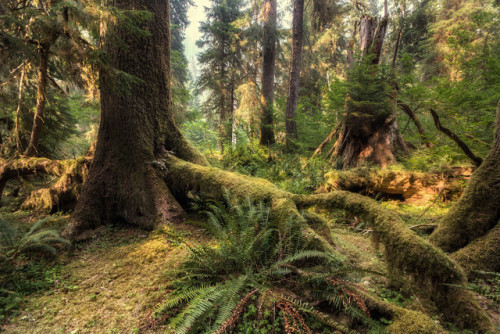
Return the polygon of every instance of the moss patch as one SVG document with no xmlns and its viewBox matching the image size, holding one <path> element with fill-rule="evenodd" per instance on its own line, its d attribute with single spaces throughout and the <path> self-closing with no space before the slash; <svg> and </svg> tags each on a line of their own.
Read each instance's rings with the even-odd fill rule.
<svg viewBox="0 0 500 334">
<path fill-rule="evenodd" d="M 109 231 L 96 238 L 88 244 L 82 245 L 76 256 L 63 269 L 61 281 L 49 292 L 32 296 L 26 302 L 22 311 L 4 329 L 10 333 L 129 333 L 140 327 L 142 321 L 146 319 L 153 306 L 157 303 L 162 291 L 158 288 L 166 270 L 174 268 L 184 258 L 184 251 L 167 244 L 161 234 L 148 235 L 141 231 L 129 229 L 117 231 Z"/>
</svg>

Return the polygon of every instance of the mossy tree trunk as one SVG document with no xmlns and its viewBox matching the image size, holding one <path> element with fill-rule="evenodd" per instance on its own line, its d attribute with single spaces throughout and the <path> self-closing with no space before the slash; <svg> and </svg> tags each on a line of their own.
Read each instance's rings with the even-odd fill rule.
<svg viewBox="0 0 500 334">
<path fill-rule="evenodd" d="M 203 164 L 208 162 L 187 142 L 174 123 L 171 105 L 170 78 L 170 56 L 169 1 L 126 0 L 115 3 L 118 10 L 147 10 L 153 16 L 143 23 L 141 28 L 149 33 L 133 33 L 123 25 L 109 21 L 102 28 L 101 47 L 110 56 L 109 68 L 100 70 L 101 120 L 94 159 L 70 223 L 65 232 L 66 236 L 73 236 L 87 229 L 94 228 L 105 223 L 120 222 L 148 229 L 165 220 L 178 221 L 183 219 L 183 210 L 171 194 L 163 180 L 159 178 L 153 167 L 156 159 L 169 150 L 183 159 Z M 117 89 L 122 79 L 116 76 L 119 70 L 139 79 L 131 82 L 128 91 Z"/>
<path fill-rule="evenodd" d="M 471 266 L 470 260 L 464 261 L 470 268 L 494 271 L 500 270 L 500 265 L 498 249 L 498 244 L 492 248 L 493 240 L 500 240 L 498 225 L 500 217 L 500 100 L 497 106 L 494 143 L 489 153 L 482 163 L 473 174 L 462 196 L 442 219 L 438 227 L 430 238 L 431 242 L 447 252 L 457 252 L 457 259 L 468 259 L 467 253 L 473 258 L 483 259 Z M 492 254 L 489 258 L 483 255 Z"/>
</svg>

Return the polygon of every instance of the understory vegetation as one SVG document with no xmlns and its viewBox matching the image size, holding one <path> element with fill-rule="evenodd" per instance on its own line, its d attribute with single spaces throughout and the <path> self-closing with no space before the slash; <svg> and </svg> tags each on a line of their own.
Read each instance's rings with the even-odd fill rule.
<svg viewBox="0 0 500 334">
<path fill-rule="evenodd" d="M 117 0 L 6 0 L 0 2 L 0 332 L 13 333 L 405 333 L 494 333 L 500 331 L 500 24 L 499 0 L 407 0 L 403 1 L 265 0 Z"/>
</svg>

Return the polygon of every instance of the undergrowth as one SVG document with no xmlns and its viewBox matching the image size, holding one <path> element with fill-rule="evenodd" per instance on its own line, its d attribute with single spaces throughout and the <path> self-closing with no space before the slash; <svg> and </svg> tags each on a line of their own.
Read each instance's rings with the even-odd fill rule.
<svg viewBox="0 0 500 334">
<path fill-rule="evenodd" d="M 22 301 L 22 296 L 45 289 L 52 285 L 57 274 L 58 267 L 48 262 L 49 257 L 55 255 L 61 246 L 71 246 L 70 242 L 60 237 L 58 230 L 43 228 L 51 217 L 47 217 L 34 223 L 26 233 L 9 221 L 0 219 L 0 322 L 10 315 L 14 314 Z"/>
<path fill-rule="evenodd" d="M 239 201 L 226 194 L 225 203 L 209 202 L 205 204 L 208 222 L 203 226 L 214 239 L 214 244 L 194 244 L 177 234 L 167 233 L 168 241 L 187 249 L 189 257 L 169 279 L 166 288 L 169 293 L 165 299 L 155 307 L 147 326 L 153 326 L 168 320 L 169 331 L 176 333 L 196 333 L 253 332 L 269 333 L 280 332 L 291 333 L 298 332 L 311 333 L 312 325 L 348 331 L 346 325 L 335 321 L 332 315 L 344 312 L 352 321 L 352 325 L 376 328 L 379 324 L 370 318 L 370 313 L 364 302 L 355 292 L 354 283 L 350 282 L 347 275 L 352 269 L 347 266 L 340 255 L 316 249 L 302 233 L 305 222 L 292 216 L 285 225 L 279 229 L 274 226 L 270 208 L 262 203 L 252 203 L 250 199 Z"/>
</svg>

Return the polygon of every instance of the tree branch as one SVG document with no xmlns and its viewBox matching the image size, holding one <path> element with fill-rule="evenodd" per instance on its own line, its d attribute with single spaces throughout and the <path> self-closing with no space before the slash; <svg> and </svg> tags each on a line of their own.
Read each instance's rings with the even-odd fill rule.
<svg viewBox="0 0 500 334">
<path fill-rule="evenodd" d="M 482 158 L 475 155 L 470 149 L 465 142 L 464 142 L 453 132 L 449 129 L 442 126 L 439 117 L 435 111 L 431 107 L 430 111 L 434 121 L 436 128 L 447 136 L 454 141 L 467 156 L 473 161 L 476 166 L 480 166 L 484 160 Z"/>
</svg>

